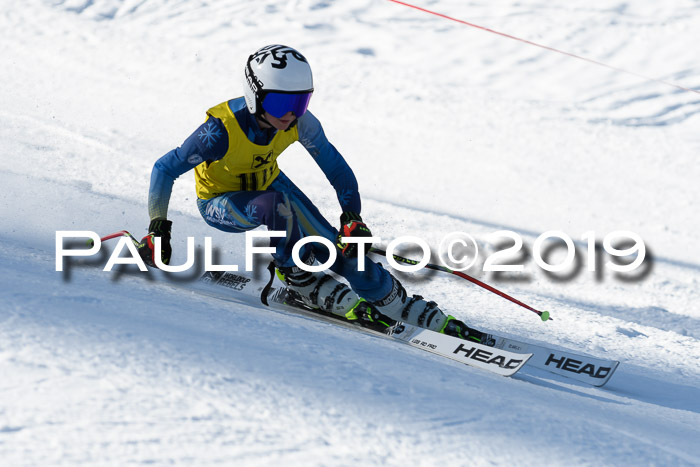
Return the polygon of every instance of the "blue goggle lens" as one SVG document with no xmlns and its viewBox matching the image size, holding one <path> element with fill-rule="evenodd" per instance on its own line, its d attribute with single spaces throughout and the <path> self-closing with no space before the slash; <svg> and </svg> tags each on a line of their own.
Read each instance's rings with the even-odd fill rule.
<svg viewBox="0 0 700 467">
<path fill-rule="evenodd" d="M 313 92 L 301 93 L 289 93 L 271 92 L 266 94 L 262 102 L 263 109 L 276 118 L 282 117 L 291 111 L 298 117 L 302 115 L 306 112 L 312 93 Z"/>
</svg>

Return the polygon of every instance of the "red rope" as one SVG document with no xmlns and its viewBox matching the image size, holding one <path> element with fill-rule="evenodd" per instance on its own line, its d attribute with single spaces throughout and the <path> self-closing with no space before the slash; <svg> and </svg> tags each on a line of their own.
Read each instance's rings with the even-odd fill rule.
<svg viewBox="0 0 700 467">
<path fill-rule="evenodd" d="M 541 48 L 575 58 L 594 64 L 610 69 L 628 74 L 647 80 L 659 83 L 676 88 L 683 91 L 700 94 L 700 91 L 681 86 L 670 82 L 655 78 L 610 65 L 594 60 L 576 55 L 571 53 L 547 46 L 481 26 L 443 14 L 414 5 L 397 0 L 388 0 L 388 1 L 408 7 L 465 25 L 479 29 L 511 39 L 526 43 Z"/>
</svg>

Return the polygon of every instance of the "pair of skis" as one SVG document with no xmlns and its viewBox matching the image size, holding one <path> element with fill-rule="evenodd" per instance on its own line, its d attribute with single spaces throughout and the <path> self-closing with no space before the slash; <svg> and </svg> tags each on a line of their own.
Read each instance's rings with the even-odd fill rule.
<svg viewBox="0 0 700 467">
<path fill-rule="evenodd" d="M 601 359 L 565 350 L 560 350 L 499 336 L 494 336 L 496 343 L 491 347 L 439 333 L 403 322 L 399 322 L 381 332 L 365 328 L 336 316 L 310 309 L 290 299 L 287 289 L 280 283 L 269 290 L 268 303 L 271 308 L 330 322 L 377 335 L 462 363 L 503 376 L 511 376 L 526 366 L 537 368 L 587 384 L 595 386 L 602 386 L 608 382 L 620 362 Z M 199 282 L 198 291 L 220 298 L 238 298 L 251 303 L 259 303 L 258 299 L 265 285 L 260 281 L 237 272 L 205 272 Z"/>
<path fill-rule="evenodd" d="M 565 350 L 561 350 L 495 335 L 495 345 L 491 347 L 439 333 L 399 321 L 384 332 L 380 332 L 361 327 L 336 316 L 312 310 L 289 299 L 286 288 L 281 284 L 264 292 L 268 298 L 268 306 L 278 309 L 309 316 L 366 331 L 475 367 L 503 376 L 512 376 L 525 366 L 537 368 L 594 386 L 602 386 L 607 383 L 619 365 L 618 361 L 602 359 Z M 224 299 L 234 299 L 243 295 L 250 301 L 261 297 L 266 284 L 236 272 L 205 272 L 198 282 L 198 291 Z M 437 265 L 429 264 L 425 267 L 456 275 L 492 292 L 535 313 L 544 321 L 552 320 L 548 311 L 540 311 L 466 274 Z M 123 236 L 128 237 L 138 245 L 138 240 L 125 230 L 103 237 L 102 241 Z M 405 264 L 414 264 L 412 260 L 393 254 L 394 259 Z M 385 251 L 372 247 L 371 252 L 386 256 Z"/>
<path fill-rule="evenodd" d="M 510 376 L 517 372 L 533 354 L 529 353 L 518 353 L 503 349 L 489 347 L 476 343 L 460 339 L 401 322 L 397 322 L 382 332 L 362 327 L 338 316 L 311 309 L 290 298 L 287 289 L 282 285 L 269 288 L 267 299 L 269 307 L 330 322 L 387 338 L 454 360 L 504 376 Z M 226 299 L 227 294 L 233 298 L 237 296 L 242 300 L 244 295 L 249 303 L 260 303 L 259 298 L 266 285 L 240 273 L 226 272 L 207 272 L 201 277 L 198 291 L 219 298 Z"/>
</svg>

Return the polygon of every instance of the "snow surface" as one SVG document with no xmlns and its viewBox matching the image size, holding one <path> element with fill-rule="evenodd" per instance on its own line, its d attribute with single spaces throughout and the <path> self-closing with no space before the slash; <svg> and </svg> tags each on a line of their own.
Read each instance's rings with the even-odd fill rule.
<svg viewBox="0 0 700 467">
<path fill-rule="evenodd" d="M 700 465 L 700 260 L 698 95 L 603 68 L 382 0 L 190 0 L 29 0 L 3 3 L 0 18 L 0 150 L 2 190 L 0 200 L 0 465 L 222 464 L 227 465 Z M 367 335 L 315 321 L 194 294 L 186 288 L 142 273 L 103 273 L 106 256 L 77 263 L 64 274 L 55 271 L 55 231 L 90 230 L 105 234 L 126 228 L 141 236 L 148 225 L 146 201 L 151 165 L 199 126 L 208 107 L 241 94 L 242 64 L 249 53 L 267 43 L 284 43 L 301 49 L 313 66 L 317 86 L 311 107 L 359 177 L 365 220 L 385 242 L 405 234 L 423 237 L 435 251 L 448 232 L 466 232 L 480 239 L 480 262 L 469 272 L 538 308 L 551 310 L 554 320 L 544 324 L 535 315 L 477 287 L 444 274 L 401 275 L 410 293 L 420 293 L 477 327 L 623 362 L 606 387 L 593 388 L 528 368 L 512 378 L 502 378 Z M 416 0 L 421 6 L 506 33 L 687 87 L 699 89 L 700 3 L 692 0 L 583 2 Z M 192 174 L 177 181 L 171 203 L 176 265 L 183 262 L 187 236 L 212 236 L 224 262 L 243 265 L 244 237 L 219 233 L 202 223 L 195 206 Z M 640 234 L 653 256 L 638 273 L 618 277 L 600 262 L 596 272 L 588 272 L 583 234 L 592 230 L 599 241 L 616 229 Z M 576 241 L 581 270 L 562 281 L 543 273 L 531 259 L 533 240 L 548 230 L 563 230 Z M 339 215 L 334 193 L 308 155 L 296 144 L 279 162 L 331 220 Z M 487 235 L 504 228 L 519 233 L 527 246 L 524 273 L 499 276 L 479 270 L 485 258 L 499 243 Z"/>
</svg>

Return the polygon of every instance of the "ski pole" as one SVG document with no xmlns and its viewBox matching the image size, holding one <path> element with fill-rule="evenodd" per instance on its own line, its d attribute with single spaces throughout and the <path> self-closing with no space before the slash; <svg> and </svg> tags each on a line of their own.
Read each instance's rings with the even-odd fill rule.
<svg viewBox="0 0 700 467">
<path fill-rule="evenodd" d="M 129 237 L 134 243 L 138 245 L 138 241 L 131 233 L 126 230 L 123 230 L 118 232 L 113 233 L 100 238 L 100 241 L 103 242 L 107 240 L 123 236 Z M 91 238 L 87 243 L 91 248 L 94 243 Z"/>
<path fill-rule="evenodd" d="M 537 314 L 544 321 L 552 320 L 549 311 L 540 311 L 485 283 L 460 271 L 456 271 L 444 266 L 428 263 L 425 268 L 449 273 L 455 275 L 473 283 L 512 302 Z M 396 255 L 392 255 L 394 260 L 400 263 L 411 265 L 415 265 L 419 263 L 418 261 Z M 372 246 L 369 251 L 376 254 L 386 257 L 387 253 L 386 251 Z"/>
</svg>

